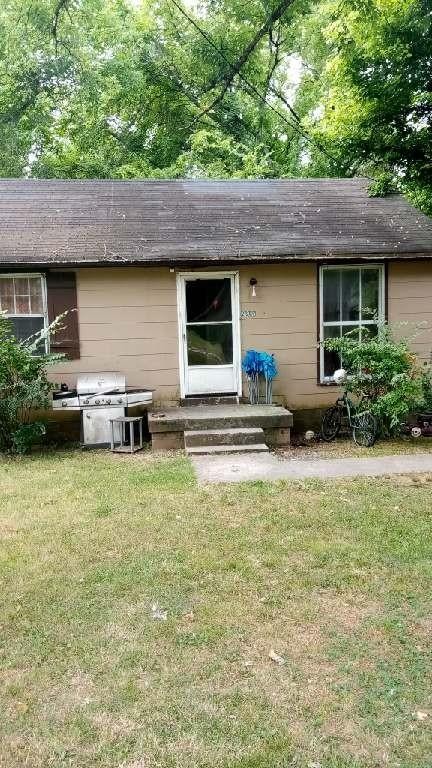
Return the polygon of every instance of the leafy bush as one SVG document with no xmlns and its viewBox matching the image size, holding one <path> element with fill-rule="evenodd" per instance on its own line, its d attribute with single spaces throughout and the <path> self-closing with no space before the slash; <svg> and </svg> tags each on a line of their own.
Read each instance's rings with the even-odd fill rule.
<svg viewBox="0 0 432 768">
<path fill-rule="evenodd" d="M 347 390 L 358 398 L 367 397 L 370 409 L 377 416 L 383 436 L 397 433 L 409 414 L 425 407 L 426 387 L 428 372 L 420 366 L 410 348 L 408 338 L 395 339 L 392 331 L 386 323 L 378 324 L 378 333 L 373 337 L 366 328 L 362 329 L 361 341 L 357 330 L 351 332 L 340 338 L 326 340 L 323 344 L 326 349 L 339 352 L 342 363 L 348 374 Z"/>
<path fill-rule="evenodd" d="M 41 346 L 45 347 L 45 341 L 49 333 L 53 333 L 59 328 L 63 316 L 59 317 L 47 328 L 24 341 L 17 340 L 13 334 L 11 325 L 0 311 L 0 451 L 24 453 L 45 433 L 45 424 L 40 421 L 31 421 L 35 411 L 50 407 L 50 394 L 54 385 L 47 379 L 47 368 L 62 359 L 63 355 L 40 354 Z"/>
<path fill-rule="evenodd" d="M 422 372 L 423 396 L 424 396 L 423 409 L 427 412 L 432 412 L 432 369 L 430 365 L 425 365 Z"/>
<path fill-rule="evenodd" d="M 392 174 L 388 172 L 384 172 L 377 175 L 375 179 L 370 183 L 367 190 L 370 197 L 385 197 L 395 193 L 398 191 Z"/>
</svg>

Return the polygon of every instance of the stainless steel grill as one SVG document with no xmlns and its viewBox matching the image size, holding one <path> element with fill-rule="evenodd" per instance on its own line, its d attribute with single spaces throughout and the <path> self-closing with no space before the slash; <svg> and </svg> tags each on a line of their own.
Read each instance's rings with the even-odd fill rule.
<svg viewBox="0 0 432 768">
<path fill-rule="evenodd" d="M 64 384 L 59 391 L 53 393 L 53 410 L 81 411 L 81 438 L 84 446 L 100 446 L 110 444 L 110 419 L 124 416 L 128 407 L 145 406 L 152 402 L 152 390 L 127 388 L 126 383 L 126 377 L 122 374 L 115 372 L 89 374 L 78 376 L 76 390 L 69 390 Z"/>
</svg>

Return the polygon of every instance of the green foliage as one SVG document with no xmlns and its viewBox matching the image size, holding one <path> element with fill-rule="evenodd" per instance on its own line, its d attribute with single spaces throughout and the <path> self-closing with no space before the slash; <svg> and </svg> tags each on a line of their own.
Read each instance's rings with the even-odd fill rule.
<svg viewBox="0 0 432 768">
<path fill-rule="evenodd" d="M 298 21 L 297 37 L 300 54 L 306 66 L 297 99 L 303 118 L 309 117 L 314 135 L 326 144 L 337 159 L 338 173 L 342 175 L 360 174 L 378 177 L 372 188 L 374 194 L 387 194 L 391 183 L 410 195 L 412 201 L 428 213 L 432 213 L 432 95 L 430 73 L 430 43 L 432 36 L 431 0 L 322 0 L 311 7 L 310 12 Z M 309 175 L 322 175 L 323 157 L 313 149 L 306 169 Z M 321 110 L 318 117 L 311 118 L 317 107 Z M 302 107 L 307 93 L 307 113 Z M 329 166 L 329 173 L 333 175 L 335 169 Z"/>
<path fill-rule="evenodd" d="M 424 185 L 413 184 L 411 185 L 407 185 L 406 190 L 407 196 L 414 206 L 418 208 L 430 216 L 432 216 L 432 194 L 430 186 Z"/>
<path fill-rule="evenodd" d="M 208 38 L 184 17 L 172 0 L 12 0 L 0 6 L 0 175 L 69 178 L 177 178 L 181 177 L 242 178 L 367 175 L 376 177 L 371 194 L 387 194 L 392 184 L 407 193 L 414 204 L 432 214 L 432 96 L 430 78 L 431 0 L 287 0 L 283 12 L 267 30 L 266 22 L 282 0 L 203 0 L 193 3 L 177 0 Z M 235 73 L 231 64 L 242 61 Z"/>
<path fill-rule="evenodd" d="M 49 331 L 42 331 L 26 341 L 19 341 L 14 337 L 9 323 L 0 312 L 0 451 L 7 451 L 21 453 L 27 452 L 33 443 L 37 441 L 45 432 L 45 424 L 40 421 L 32 421 L 35 411 L 49 407 L 50 403 L 50 395 L 54 385 L 47 378 L 47 368 L 62 359 L 63 355 L 49 355 L 36 353 Z M 54 333 L 59 324 L 59 317 L 49 328 Z"/>
<path fill-rule="evenodd" d="M 22 424 L 13 432 L 12 447 L 12 451 L 21 454 L 27 453 L 35 443 L 37 443 L 46 433 L 45 425 L 39 421 L 26 424 Z"/>
<path fill-rule="evenodd" d="M 347 390 L 359 398 L 366 397 L 370 403 L 369 407 L 377 417 L 384 435 L 396 434 L 409 414 L 425 406 L 426 383 L 429 372 L 421 368 L 410 348 L 410 340 L 403 338 L 395 338 L 394 332 L 386 323 L 379 324 L 377 336 L 372 336 L 366 328 L 362 328 L 362 337 L 359 341 L 357 330 L 339 338 L 329 339 L 324 342 L 325 348 L 339 353 L 344 367 L 348 372 Z"/>
<path fill-rule="evenodd" d="M 0 53 L 0 137 L 4 151 L 0 160 L 0 175 L 72 178 L 153 178 L 189 176 L 253 177 L 280 176 L 289 173 L 289 145 L 284 134 L 294 134 L 284 122 L 247 91 L 238 77 L 224 90 L 230 66 L 169 1 L 143 0 L 140 4 L 119 0 L 84 0 L 80 3 L 51 0 L 13 0 L 0 10 L 0 31 L 4 31 Z M 201 3 L 208 12 L 197 20 L 228 60 L 235 61 L 278 2 L 208 2 Z M 269 35 L 263 35 L 248 56 L 241 70 L 265 95 L 271 86 L 283 89 L 287 77 L 281 65 L 289 54 L 280 22 Z M 282 22 L 287 25 L 290 14 Z"/>
<path fill-rule="evenodd" d="M 424 402 L 423 403 L 423 409 L 427 412 L 432 412 L 432 367 L 429 365 L 425 365 L 422 372 L 422 382 Z"/>
<path fill-rule="evenodd" d="M 380 173 L 375 179 L 368 187 L 368 193 L 370 197 L 384 197 L 397 191 L 394 180 L 391 174 L 387 173 Z"/>
</svg>

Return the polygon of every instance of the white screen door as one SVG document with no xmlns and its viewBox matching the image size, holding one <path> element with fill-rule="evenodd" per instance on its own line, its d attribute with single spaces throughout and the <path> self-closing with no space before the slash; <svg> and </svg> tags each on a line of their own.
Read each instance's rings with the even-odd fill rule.
<svg viewBox="0 0 432 768">
<path fill-rule="evenodd" d="M 186 275 L 179 275 L 179 312 L 180 328 L 182 396 L 205 394 L 231 393 L 240 394 L 241 379 L 240 369 L 239 316 L 238 277 L 236 273 L 193 273 Z"/>
</svg>

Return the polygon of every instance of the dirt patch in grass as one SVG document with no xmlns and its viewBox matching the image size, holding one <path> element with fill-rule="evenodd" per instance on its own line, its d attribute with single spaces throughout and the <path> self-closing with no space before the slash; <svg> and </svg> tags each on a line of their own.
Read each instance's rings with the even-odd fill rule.
<svg viewBox="0 0 432 768">
<path fill-rule="evenodd" d="M 416 473 L 414 474 L 400 474 L 392 476 L 392 478 L 388 477 L 387 480 L 393 479 L 393 482 L 398 486 L 412 486 L 427 485 L 432 483 L 432 473 Z"/>
<path fill-rule="evenodd" d="M 309 442 L 294 440 L 290 447 L 282 449 L 277 449 L 276 453 L 286 458 L 304 459 L 309 460 L 315 458 L 340 458 L 384 456 L 423 453 L 432 452 L 432 438 L 422 438 L 416 439 L 407 437 L 398 439 L 380 440 L 371 448 L 366 448 L 359 446 L 352 440 L 345 438 L 337 439 L 329 443 L 313 440 Z"/>
<path fill-rule="evenodd" d="M 70 708 L 86 706 L 94 701 L 95 695 L 95 685 L 89 674 L 81 671 L 76 671 L 69 679 L 64 688 L 64 696 L 65 706 Z"/>
<path fill-rule="evenodd" d="M 138 759 L 131 761 L 133 762 L 127 761 L 128 762 L 123 762 L 119 768 L 150 768 L 150 763 L 148 759 L 146 758 L 140 758 Z"/>
<path fill-rule="evenodd" d="M 378 615 L 382 607 L 377 603 L 372 601 L 360 593 L 356 593 L 343 595 L 333 592 L 326 591 L 318 594 L 315 598 L 317 610 L 321 617 L 321 621 L 324 621 L 327 625 L 348 631 L 358 630 L 367 620 Z"/>
</svg>

